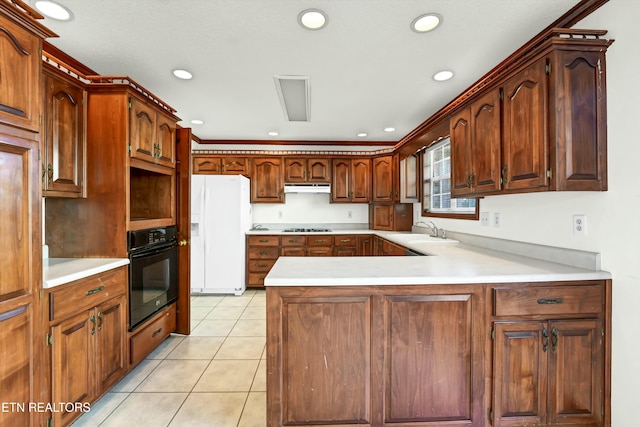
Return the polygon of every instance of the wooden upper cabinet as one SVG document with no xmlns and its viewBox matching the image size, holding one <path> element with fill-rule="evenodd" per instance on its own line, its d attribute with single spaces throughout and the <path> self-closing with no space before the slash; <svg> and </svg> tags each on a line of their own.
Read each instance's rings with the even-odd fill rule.
<svg viewBox="0 0 640 427">
<path fill-rule="evenodd" d="M 235 175 L 240 174 L 246 176 L 250 176 L 249 165 L 249 159 L 242 157 L 223 157 L 221 160 L 221 173 L 228 175 Z"/>
<path fill-rule="evenodd" d="M 43 195 L 47 196 L 68 197 L 83 197 L 85 194 L 83 185 L 85 176 L 84 153 L 86 144 L 85 127 L 86 103 L 86 92 L 79 82 L 75 83 L 52 74 L 45 73 L 45 114 L 43 174 Z"/>
<path fill-rule="evenodd" d="M 502 170 L 504 188 L 508 190 L 517 189 L 533 189 L 547 186 L 548 154 L 549 141 L 546 116 L 548 112 L 547 108 L 548 84 L 546 60 L 542 59 L 529 66 L 509 79 L 504 86 L 504 118 L 503 165 Z"/>
<path fill-rule="evenodd" d="M 341 159 L 333 159 L 332 164 L 331 197 L 331 202 L 344 202 L 367 203 L 371 202 L 371 159 L 367 158 L 361 158 Z"/>
<path fill-rule="evenodd" d="M 302 158 L 286 158 L 285 161 L 284 171 L 285 175 L 285 182 L 292 183 L 308 182 L 313 183 L 326 183 L 330 181 L 330 159 Z"/>
<path fill-rule="evenodd" d="M 41 68 L 41 56 L 40 51 L 42 43 L 41 38 L 25 28 L 7 19 L 2 15 L 0 21 L 0 122 L 35 132 L 40 132 L 40 112 L 41 100 L 40 96 Z"/>
<path fill-rule="evenodd" d="M 474 195 L 493 192 L 500 190 L 501 156 L 501 119 L 500 92 L 497 88 L 482 96 L 470 105 L 452 116 L 450 123 L 451 147 L 452 195 L 459 196 Z"/>
<path fill-rule="evenodd" d="M 372 201 L 377 202 L 390 202 L 394 200 L 394 180 L 393 173 L 397 169 L 393 167 L 393 156 L 375 157 L 372 163 L 372 179 L 373 183 L 372 190 Z"/>
<path fill-rule="evenodd" d="M 259 158 L 253 159 L 251 177 L 251 203 L 257 203 L 263 202 L 266 203 L 284 203 L 284 189 L 282 163 L 281 158 L 272 157 L 268 158 Z"/>
<path fill-rule="evenodd" d="M 551 161 L 553 168 L 551 180 L 551 189 L 576 191 L 583 190 L 603 191 L 607 189 L 606 76 L 605 49 L 592 48 L 588 50 L 555 50 L 550 57 L 549 62 L 551 79 L 553 83 L 550 87 L 550 125 L 552 142 L 556 141 L 555 148 L 552 152 Z"/>
<path fill-rule="evenodd" d="M 250 165 L 249 159 L 244 157 L 224 157 L 205 155 L 195 155 L 193 158 L 193 167 L 192 172 L 195 174 L 209 174 L 216 175 L 220 174 L 231 175 L 236 175 L 240 174 L 246 176 L 250 176 L 249 163 Z"/>
<path fill-rule="evenodd" d="M 152 107 L 146 103 L 134 97 L 129 97 L 129 127 L 130 149 L 131 157 L 170 167 L 175 167 L 175 120 L 169 118 L 158 112 Z"/>
<path fill-rule="evenodd" d="M 192 171 L 193 174 L 212 174 L 216 175 L 221 173 L 221 158 L 217 157 L 204 156 L 200 156 L 194 155 L 192 160 L 193 164 Z"/>
</svg>

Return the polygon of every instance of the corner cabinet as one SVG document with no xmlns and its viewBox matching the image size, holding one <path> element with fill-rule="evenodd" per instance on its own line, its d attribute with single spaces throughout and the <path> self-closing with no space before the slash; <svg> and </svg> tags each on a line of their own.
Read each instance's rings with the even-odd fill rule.
<svg viewBox="0 0 640 427">
<path fill-rule="evenodd" d="M 84 189 L 85 169 L 84 161 L 86 141 L 85 123 L 86 111 L 86 91 L 81 83 L 72 81 L 71 78 L 62 77 L 45 65 L 45 113 L 43 145 L 43 195 L 51 197 L 84 197 L 86 193 Z"/>
<path fill-rule="evenodd" d="M 600 39 L 607 31 L 553 29 L 549 36 L 519 64 L 513 66 L 497 81 L 451 115 L 450 122 L 452 153 L 452 195 L 456 197 L 482 196 L 487 194 L 516 193 L 538 191 L 603 191 L 607 189 L 606 97 L 606 50 L 613 41 Z"/>
</svg>

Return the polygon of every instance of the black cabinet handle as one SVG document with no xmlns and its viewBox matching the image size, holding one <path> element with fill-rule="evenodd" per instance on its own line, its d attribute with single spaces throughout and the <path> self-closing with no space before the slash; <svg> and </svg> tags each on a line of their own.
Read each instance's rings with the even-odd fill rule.
<svg viewBox="0 0 640 427">
<path fill-rule="evenodd" d="M 105 289 L 105 286 L 98 286 L 100 287 L 89 290 L 86 292 L 86 296 L 89 296 L 102 291 Z"/>
<path fill-rule="evenodd" d="M 537 300 L 538 305 L 539 304 L 559 304 L 563 303 L 563 299 L 561 298 L 541 298 Z"/>
</svg>

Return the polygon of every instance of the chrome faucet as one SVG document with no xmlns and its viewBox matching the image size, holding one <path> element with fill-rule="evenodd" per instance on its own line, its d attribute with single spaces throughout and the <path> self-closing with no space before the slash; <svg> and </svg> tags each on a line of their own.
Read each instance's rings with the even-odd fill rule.
<svg viewBox="0 0 640 427">
<path fill-rule="evenodd" d="M 439 230 L 435 224 L 434 225 L 433 221 L 429 221 L 429 223 L 425 223 L 424 221 L 418 221 L 415 225 L 422 224 L 424 225 L 431 230 L 431 237 L 435 237 L 438 238 L 439 236 Z"/>
</svg>

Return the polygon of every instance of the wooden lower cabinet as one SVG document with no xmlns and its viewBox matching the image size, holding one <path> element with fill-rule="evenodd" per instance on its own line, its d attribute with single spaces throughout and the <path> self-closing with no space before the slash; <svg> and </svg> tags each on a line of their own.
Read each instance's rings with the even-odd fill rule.
<svg viewBox="0 0 640 427">
<path fill-rule="evenodd" d="M 485 426 L 485 399 L 490 388 L 485 376 L 489 341 L 484 332 L 484 295 L 482 286 L 448 286 L 281 287 L 267 287 L 267 423 L 269 427 L 295 425 L 325 425 L 342 426 L 348 424 L 375 426 L 434 426 L 438 425 Z"/>
<path fill-rule="evenodd" d="M 152 317 L 140 328 L 131 333 L 129 341 L 130 345 L 129 361 L 131 368 L 139 363 L 172 333 L 176 330 L 176 304 L 174 303 Z"/>
<path fill-rule="evenodd" d="M 576 283 L 570 286 L 560 285 L 552 287 L 545 285 L 495 287 L 493 291 L 494 309 L 494 365 L 493 369 L 494 381 L 493 410 L 494 426 L 593 426 L 610 425 L 605 422 L 605 415 L 610 413 L 607 403 L 605 360 L 606 344 L 604 323 L 605 303 L 605 285 L 601 283 Z"/>
<path fill-rule="evenodd" d="M 611 354 L 611 281 L 564 282 L 492 284 L 331 286 L 267 287 L 267 423 L 268 427 L 301 425 L 430 426 L 504 427 L 547 426 L 602 427 L 611 425 L 610 376 Z"/>
<path fill-rule="evenodd" d="M 79 408 L 83 404 L 90 404 L 103 394 L 126 374 L 128 367 L 126 354 L 127 344 L 127 309 L 126 290 L 127 268 L 123 267 L 117 270 L 74 282 L 48 291 L 50 306 L 50 331 L 48 341 L 51 347 L 51 402 L 63 402 L 75 405 L 73 412 L 65 410 L 72 405 L 65 405 L 52 413 L 54 426 L 65 426 L 83 413 Z M 64 299 L 70 290 L 84 299 Z M 121 284 L 115 293 L 111 293 L 109 286 L 115 282 Z"/>
</svg>

